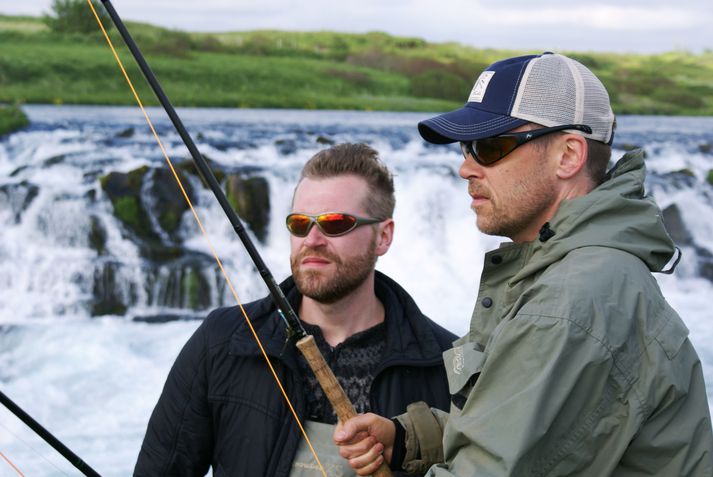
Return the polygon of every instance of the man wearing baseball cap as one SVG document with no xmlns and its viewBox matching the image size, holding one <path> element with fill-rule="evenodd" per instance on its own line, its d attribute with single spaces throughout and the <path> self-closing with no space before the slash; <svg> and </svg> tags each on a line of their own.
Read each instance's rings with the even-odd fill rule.
<svg viewBox="0 0 713 477">
<path fill-rule="evenodd" d="M 579 62 L 555 53 L 510 58 L 490 65 L 478 78 L 463 108 L 418 123 L 419 131 L 428 142 L 440 144 L 460 142 L 464 158 L 459 173 L 466 180 L 480 231 L 512 239 L 486 255 L 469 333 L 443 354 L 452 400 L 450 415 L 438 412 L 419 402 L 411 405 L 406 413 L 391 420 L 367 413 L 339 426 L 334 436 L 342 454 L 361 476 L 370 474 L 385 458 L 393 468 L 435 476 L 652 476 L 713 476 L 713 434 L 701 364 L 682 321 L 662 296 L 652 272 L 671 273 L 677 251 L 665 228 L 657 204 L 644 193 L 645 165 L 642 151 L 628 153 L 607 171 L 615 125 L 607 91 L 597 77 Z"/>
</svg>

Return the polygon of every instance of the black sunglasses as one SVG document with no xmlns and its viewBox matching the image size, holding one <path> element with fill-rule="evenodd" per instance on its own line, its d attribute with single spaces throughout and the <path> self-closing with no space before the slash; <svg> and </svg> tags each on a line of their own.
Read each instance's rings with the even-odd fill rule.
<svg viewBox="0 0 713 477">
<path fill-rule="evenodd" d="M 581 131 L 588 134 L 592 133 L 591 127 L 581 124 L 570 124 L 514 133 L 509 133 L 487 138 L 464 142 L 460 142 L 461 150 L 466 158 L 470 155 L 476 162 L 482 165 L 487 166 L 491 165 L 503 158 L 520 146 L 543 136 L 556 132 L 571 129 Z"/>
<path fill-rule="evenodd" d="M 378 223 L 383 221 L 382 219 L 366 218 L 360 217 L 350 214 L 338 212 L 329 212 L 324 214 L 314 215 L 295 213 L 289 214 L 286 219 L 286 224 L 287 228 L 292 235 L 299 237 L 306 237 L 309 233 L 313 225 L 316 223 L 321 232 L 326 236 L 333 237 L 343 235 L 362 225 Z"/>
</svg>

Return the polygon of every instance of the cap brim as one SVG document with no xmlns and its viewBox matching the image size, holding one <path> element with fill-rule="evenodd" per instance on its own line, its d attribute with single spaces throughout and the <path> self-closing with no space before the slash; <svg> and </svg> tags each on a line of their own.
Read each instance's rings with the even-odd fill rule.
<svg viewBox="0 0 713 477">
<path fill-rule="evenodd" d="M 477 109 L 474 105 L 478 103 L 467 103 L 465 107 L 419 122 L 418 129 L 424 140 L 436 144 L 446 144 L 461 141 L 467 141 L 491 137 L 505 132 L 527 123 L 529 121 Z"/>
</svg>

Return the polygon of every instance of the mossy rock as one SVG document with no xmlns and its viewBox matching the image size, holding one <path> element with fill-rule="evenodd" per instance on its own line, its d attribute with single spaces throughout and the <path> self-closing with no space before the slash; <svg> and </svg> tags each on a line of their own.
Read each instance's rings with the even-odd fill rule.
<svg viewBox="0 0 713 477">
<path fill-rule="evenodd" d="M 265 178 L 258 176 L 249 177 L 245 178 L 240 175 L 234 174 L 228 176 L 226 182 L 226 195 L 230 204 L 242 220 L 246 222 L 257 238 L 259 240 L 264 243 L 267 237 L 267 232 L 270 216 L 269 184 Z"/>
<path fill-rule="evenodd" d="M 89 217 L 90 227 L 88 238 L 90 247 L 100 255 L 104 255 L 106 251 L 107 233 L 101 222 L 94 214 Z"/>
<path fill-rule="evenodd" d="M 117 133 L 117 137 L 122 138 L 131 138 L 135 135 L 135 131 L 133 127 L 129 127 Z"/>
<path fill-rule="evenodd" d="M 91 316 L 116 315 L 124 315 L 129 307 L 125 304 L 119 292 L 120 288 L 117 282 L 116 271 L 121 265 L 117 263 L 106 262 L 95 270 L 92 293 L 93 299 L 90 308 Z"/>
<path fill-rule="evenodd" d="M 142 185 L 144 176 L 149 170 L 149 166 L 143 166 L 126 173 L 113 172 L 101 178 L 100 183 L 102 187 L 110 197 L 129 194 L 138 194 Z"/>
<path fill-rule="evenodd" d="M 281 155 L 286 156 L 295 154 L 297 150 L 297 142 L 293 139 L 278 139 L 274 141 L 274 145 Z M 305 107 L 302 109 L 315 109 L 313 108 Z"/>
<path fill-rule="evenodd" d="M 686 176 L 691 177 L 695 177 L 695 173 L 692 169 L 688 168 L 684 168 L 673 172 L 674 174 Z"/>
<path fill-rule="evenodd" d="M 691 169 L 685 168 L 683 169 L 669 172 L 662 175 L 663 178 L 671 185 L 678 189 L 694 187 L 693 186 L 696 182 L 696 177 L 694 172 Z"/>
<path fill-rule="evenodd" d="M 211 304 L 210 287 L 207 281 L 198 268 L 194 267 L 190 267 L 186 271 L 182 278 L 182 286 L 184 295 L 185 305 L 192 310 L 200 310 L 209 308 Z"/>
<path fill-rule="evenodd" d="M 330 146 L 335 144 L 334 140 L 322 135 L 320 135 L 315 139 L 318 144 Z"/>
<path fill-rule="evenodd" d="M 25 114 L 20 108 L 19 106 L 13 105 L 8 106 L 4 105 L 0 105 L 0 136 L 14 132 L 28 126 L 29 124 L 29 120 Z"/>
<path fill-rule="evenodd" d="M 208 187 L 195 164 L 191 159 L 180 163 L 176 169 L 200 178 L 205 187 L 208 188 Z M 222 183 L 225 178 L 225 172 L 221 169 L 207 156 L 203 155 L 203 158 L 215 177 L 218 183 Z"/>
<path fill-rule="evenodd" d="M 152 198 L 152 210 L 148 211 L 156 217 L 161 228 L 175 241 L 178 241 L 176 234 L 182 215 L 190 208 L 183 195 L 183 193 L 176 182 L 176 178 L 171 170 L 164 168 L 156 169 L 151 172 L 151 185 L 149 192 Z M 179 169 L 174 169 L 177 175 L 189 200 L 193 201 L 193 191 L 190 183 Z"/>
<path fill-rule="evenodd" d="M 151 226 L 145 213 L 138 197 L 134 196 L 117 197 L 113 203 L 115 216 L 139 235 L 143 236 L 154 235 L 149 232 Z"/>
<path fill-rule="evenodd" d="M 709 170 L 707 175 L 706 180 L 710 185 L 713 185 L 713 169 L 712 169 L 710 170 Z"/>
<path fill-rule="evenodd" d="M 627 152 L 642 148 L 641 147 L 641 146 L 634 144 L 628 143 L 624 143 L 619 146 L 623 149 L 623 150 Z"/>
<path fill-rule="evenodd" d="M 161 245 L 161 239 L 154 230 L 146 209 L 141 200 L 141 189 L 144 178 L 149 170 L 148 166 L 143 166 L 128 173 L 112 172 L 100 179 L 102 188 L 111 201 L 115 215 L 129 231 L 133 233 L 143 243 L 142 250 L 150 249 L 150 244 Z"/>
<path fill-rule="evenodd" d="M 13 212 L 15 223 L 20 223 L 23 214 L 39 194 L 39 187 L 25 180 L 16 184 L 6 184 L 0 185 L 0 208 L 7 207 Z"/>
<path fill-rule="evenodd" d="M 185 200 L 172 172 L 166 168 L 150 169 L 147 165 L 127 173 L 112 172 L 100 179 L 101 186 L 111 200 L 116 217 L 141 239 L 150 242 L 161 242 L 158 233 L 154 228 L 149 214 L 153 214 L 157 223 L 170 237 L 174 242 L 178 241 L 176 234 L 182 215 L 189 207 Z M 192 187 L 180 170 L 176 169 L 176 174 L 179 178 L 189 199 L 192 200 L 193 194 Z M 142 197 L 143 183 L 150 178 L 151 183 L 148 192 L 151 196 L 148 205 Z M 169 252 L 169 256 L 176 255 Z"/>
</svg>

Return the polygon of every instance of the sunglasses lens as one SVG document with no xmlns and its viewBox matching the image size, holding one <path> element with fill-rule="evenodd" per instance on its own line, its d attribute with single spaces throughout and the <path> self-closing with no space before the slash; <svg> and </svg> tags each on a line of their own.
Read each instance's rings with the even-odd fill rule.
<svg viewBox="0 0 713 477">
<path fill-rule="evenodd" d="M 482 164 L 489 165 L 499 160 L 513 150 L 517 145 L 516 139 L 511 137 L 495 137 L 474 141 L 474 146 L 477 157 Z"/>
<path fill-rule="evenodd" d="M 355 226 L 357 221 L 356 217 L 350 215 L 339 213 L 331 213 L 327 214 L 323 214 L 317 217 L 317 221 L 322 231 L 327 235 L 338 235 L 343 234 L 351 230 Z"/>
<path fill-rule="evenodd" d="M 303 237 L 307 235 L 309 231 L 312 220 L 309 216 L 304 215 L 300 214 L 292 214 L 287 217 L 286 225 L 289 231 L 294 235 L 299 237 Z"/>
</svg>

